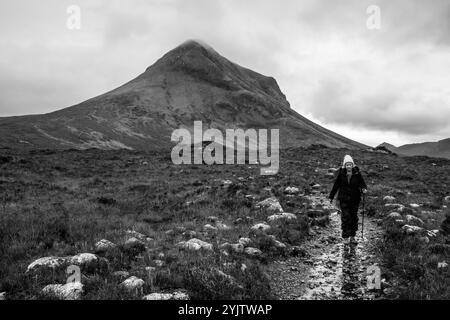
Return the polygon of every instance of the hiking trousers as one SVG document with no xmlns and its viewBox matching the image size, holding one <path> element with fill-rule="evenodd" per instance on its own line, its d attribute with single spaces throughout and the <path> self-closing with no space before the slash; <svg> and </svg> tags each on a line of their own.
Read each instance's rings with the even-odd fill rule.
<svg viewBox="0 0 450 320">
<path fill-rule="evenodd" d="M 341 219 L 342 237 L 345 238 L 351 237 L 355 237 L 358 227 L 358 214 L 357 216 L 358 211 L 359 203 L 348 202 L 344 202 L 340 202 L 341 215 Z"/>
</svg>

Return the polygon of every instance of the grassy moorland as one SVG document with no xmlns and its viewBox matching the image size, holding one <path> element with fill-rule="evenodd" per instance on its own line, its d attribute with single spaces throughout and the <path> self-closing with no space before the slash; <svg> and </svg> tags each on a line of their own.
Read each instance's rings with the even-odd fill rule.
<svg viewBox="0 0 450 320">
<path fill-rule="evenodd" d="M 386 217 L 396 208 L 385 206 L 384 196 L 390 195 L 405 208 L 399 213 L 405 220 L 407 214 L 420 218 L 426 230 L 440 229 L 447 213 L 444 196 L 449 195 L 450 177 L 450 160 L 421 157 L 404 158 L 380 153 L 317 147 L 290 149 L 281 152 L 279 175 L 261 176 L 256 165 L 173 165 L 170 159 L 170 153 L 88 150 L 18 152 L 0 148 L 0 292 L 6 292 L 8 299 L 43 299 L 42 289 L 46 284 L 66 282 L 65 269 L 45 270 L 39 273 L 25 272 L 29 264 L 38 258 L 50 256 L 64 257 L 89 252 L 94 253 L 97 240 L 106 239 L 118 245 L 98 255 L 108 262 L 103 266 L 82 270 L 83 299 L 141 299 L 139 295 L 126 290 L 120 284 L 123 280 L 113 272 L 121 271 L 144 280 L 144 294 L 185 290 L 192 299 L 259 299 L 272 298 L 264 266 L 270 261 L 298 253 L 313 221 L 307 215 L 308 206 L 304 197 L 312 192 L 312 186 L 319 183 L 321 192 L 329 192 L 333 178 L 328 169 L 339 167 L 345 153 L 350 153 L 362 170 L 369 188 L 366 211 L 373 219 L 379 219 L 385 229 L 384 238 L 379 240 L 383 255 L 382 277 L 386 279 L 386 297 L 411 299 L 450 298 L 450 269 L 441 263 L 450 261 L 450 246 L 443 231 L 430 238 L 420 234 L 406 234 L 399 223 Z M 254 224 L 267 221 L 268 212 L 255 206 L 258 202 L 272 196 L 277 197 L 284 210 L 298 216 L 294 221 L 277 221 L 267 233 L 251 229 Z M 212 250 L 187 250 L 176 244 L 192 238 L 199 239 L 212 245 Z M 261 254 L 249 254 L 239 249 L 231 250 L 223 243 L 236 244 L 240 238 L 250 238 L 251 247 L 261 250 Z M 300 196 L 288 197 L 283 191 L 289 186 L 300 188 Z M 130 235 L 137 237 L 141 245 L 127 245 Z"/>
</svg>

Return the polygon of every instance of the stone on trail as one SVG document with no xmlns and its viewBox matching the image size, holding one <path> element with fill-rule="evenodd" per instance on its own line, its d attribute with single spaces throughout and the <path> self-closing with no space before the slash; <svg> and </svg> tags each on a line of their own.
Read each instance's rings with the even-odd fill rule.
<svg viewBox="0 0 450 320">
<path fill-rule="evenodd" d="M 0 295 L 0 301 L 5 300 L 6 300 L 6 292 L 1 292 Z"/>
<path fill-rule="evenodd" d="M 279 213 L 283 212 L 283 210 L 280 203 L 279 202 L 275 197 L 271 197 L 257 203 L 255 207 L 258 209 L 265 209 L 269 212 L 275 212 L 273 213 L 279 212 Z"/>
<path fill-rule="evenodd" d="M 420 206 L 420 205 L 415 203 L 411 203 L 410 206 L 412 208 L 419 208 Z"/>
<path fill-rule="evenodd" d="M 394 201 L 395 201 L 396 198 L 392 196 L 388 196 L 390 195 L 386 196 L 383 198 L 383 201 L 391 203 Z"/>
<path fill-rule="evenodd" d="M 438 262 L 438 269 L 446 268 L 448 267 L 448 263 L 444 261 L 442 262 Z"/>
<path fill-rule="evenodd" d="M 42 289 L 42 293 L 46 296 L 50 297 L 54 297 L 61 300 L 79 300 L 83 292 L 83 285 L 79 282 L 75 282 L 71 283 L 63 284 L 51 284 L 46 286 Z"/>
<path fill-rule="evenodd" d="M 420 227 L 411 225 L 404 225 L 402 228 L 406 234 L 417 234 L 423 231 L 424 229 Z"/>
<path fill-rule="evenodd" d="M 218 229 L 210 224 L 207 224 L 203 226 L 204 230 L 209 231 L 217 231 Z"/>
</svg>

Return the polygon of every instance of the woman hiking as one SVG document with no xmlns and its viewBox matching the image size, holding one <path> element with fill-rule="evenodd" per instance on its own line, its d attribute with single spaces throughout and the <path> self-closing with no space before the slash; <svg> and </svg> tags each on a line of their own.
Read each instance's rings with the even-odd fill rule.
<svg viewBox="0 0 450 320">
<path fill-rule="evenodd" d="M 367 191 L 367 186 L 358 167 L 355 164 L 351 156 L 349 155 L 345 155 L 343 162 L 342 168 L 340 168 L 332 189 L 329 196 L 330 202 L 331 204 L 337 191 L 339 191 L 337 199 L 341 210 L 341 221 L 342 235 L 345 243 L 357 244 L 355 238 L 358 227 L 358 218 L 357 214 L 359 205 L 361 198 L 361 193 L 365 194 Z"/>
</svg>

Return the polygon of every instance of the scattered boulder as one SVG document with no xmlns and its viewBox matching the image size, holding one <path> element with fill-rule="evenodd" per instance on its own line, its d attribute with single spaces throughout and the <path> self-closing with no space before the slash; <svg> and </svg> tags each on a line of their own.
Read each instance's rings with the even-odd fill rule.
<svg viewBox="0 0 450 320">
<path fill-rule="evenodd" d="M 76 265 L 81 267 L 95 264 L 98 262 L 98 258 L 95 254 L 89 253 L 81 253 L 71 257 L 69 261 L 70 261 L 70 264 Z"/>
<path fill-rule="evenodd" d="M 275 214 L 268 217 L 268 221 L 271 222 L 277 221 L 280 220 L 293 220 L 297 219 L 296 215 L 295 214 L 283 212 L 284 213 L 279 214 Z"/>
<path fill-rule="evenodd" d="M 126 233 L 129 238 L 134 238 L 138 239 L 143 242 L 147 241 L 148 237 L 145 235 L 136 231 L 132 230 L 127 230 Z"/>
<path fill-rule="evenodd" d="M 407 234 L 417 234 L 422 232 L 423 230 L 423 228 L 417 226 L 409 225 L 404 225 L 402 228 L 403 231 Z"/>
<path fill-rule="evenodd" d="M 244 252 L 244 246 L 240 243 L 236 243 L 238 244 L 231 244 L 230 246 L 231 250 L 232 250 L 237 253 L 241 253 Z"/>
<path fill-rule="evenodd" d="M 204 241 L 200 240 L 196 238 L 194 238 L 187 241 L 183 241 L 178 243 L 178 246 L 188 250 L 197 251 L 201 249 L 208 251 L 212 251 L 213 249 L 213 245 Z"/>
<path fill-rule="evenodd" d="M 117 278 L 121 281 L 122 281 L 129 277 L 129 272 L 122 270 L 118 271 L 114 271 L 112 275 L 116 278 Z"/>
<path fill-rule="evenodd" d="M 245 246 L 243 247 L 249 246 L 250 242 L 251 244 L 251 239 L 246 237 L 241 237 L 238 242 L 243 246 Z"/>
<path fill-rule="evenodd" d="M 444 261 L 442 262 L 438 262 L 438 266 L 437 264 L 438 269 L 448 268 L 446 267 L 448 267 L 448 263 Z"/>
<path fill-rule="evenodd" d="M 280 203 L 279 202 L 275 197 L 270 197 L 258 203 L 257 203 L 255 207 L 258 209 L 265 209 L 269 212 L 273 212 L 275 213 L 279 212 L 279 213 L 283 212 L 283 210 Z"/>
<path fill-rule="evenodd" d="M 392 196 L 388 196 L 390 195 L 386 196 L 383 198 L 383 201 L 390 203 L 393 203 L 393 200 L 394 202 L 396 198 Z"/>
<path fill-rule="evenodd" d="M 65 258 L 50 256 L 52 257 L 43 257 L 36 260 L 30 264 L 29 265 L 26 272 L 35 271 L 33 270 L 49 269 L 53 269 L 53 270 L 67 264 L 67 259 Z"/>
<path fill-rule="evenodd" d="M 62 300 L 79 300 L 83 292 L 83 285 L 79 282 L 74 282 L 72 283 L 68 283 L 63 285 L 61 284 L 52 284 L 45 286 L 42 290 L 42 292 L 45 296 L 52 297 Z"/>
<path fill-rule="evenodd" d="M 137 252 L 143 252 L 146 250 L 145 245 L 143 241 L 134 237 L 130 237 L 132 238 L 127 239 L 124 245 L 125 249 L 130 250 L 134 250 Z"/>
<path fill-rule="evenodd" d="M 218 230 L 218 229 L 210 224 L 207 224 L 203 226 L 204 230 L 209 231 L 210 231 L 214 232 Z"/>
<path fill-rule="evenodd" d="M 147 295 L 143 297 L 143 300 L 189 300 L 190 298 L 188 294 L 182 291 L 176 291 L 172 293 L 154 293 Z"/>
<path fill-rule="evenodd" d="M 262 231 L 264 232 L 267 231 L 271 228 L 268 224 L 264 223 L 258 223 L 254 225 L 251 228 L 252 230 L 259 231 L 257 230 Z"/>
<path fill-rule="evenodd" d="M 450 204 L 450 195 L 447 195 L 449 196 L 446 196 L 443 198 L 443 202 L 447 204 Z"/>
<path fill-rule="evenodd" d="M 145 283 L 144 280 L 141 279 L 136 277 L 137 276 L 131 276 L 122 282 L 121 285 L 122 286 L 128 291 L 130 292 L 134 292 L 137 294 L 142 294 L 143 290 L 143 287 Z"/>
<path fill-rule="evenodd" d="M 252 247 L 248 247 L 246 248 L 245 249 L 245 253 L 251 256 L 260 256 L 262 253 L 262 251 L 256 248 Z"/>
<path fill-rule="evenodd" d="M 95 252 L 98 253 L 103 253 L 111 250 L 115 248 L 116 246 L 117 245 L 108 240 L 104 239 L 102 239 L 95 244 Z"/>
<path fill-rule="evenodd" d="M 5 300 L 6 300 L 6 292 L 1 292 L 0 295 L 0 301 Z"/>
<path fill-rule="evenodd" d="M 412 215 L 406 215 L 406 220 L 409 224 L 419 226 L 423 226 L 424 224 L 424 222 L 419 218 Z"/>
<path fill-rule="evenodd" d="M 223 231 L 230 230 L 231 228 L 231 227 L 221 222 L 217 222 L 216 224 L 216 228 L 219 230 Z"/>
<path fill-rule="evenodd" d="M 389 219 L 396 220 L 400 220 L 402 219 L 402 215 L 397 212 L 392 212 L 386 217 Z"/>
<path fill-rule="evenodd" d="M 287 194 L 298 194 L 300 190 L 298 188 L 294 187 L 291 187 L 289 186 L 283 191 Z"/>
<path fill-rule="evenodd" d="M 412 204 L 409 204 L 411 208 L 419 208 L 420 206 L 421 205 L 414 203 L 410 203 Z"/>
</svg>

